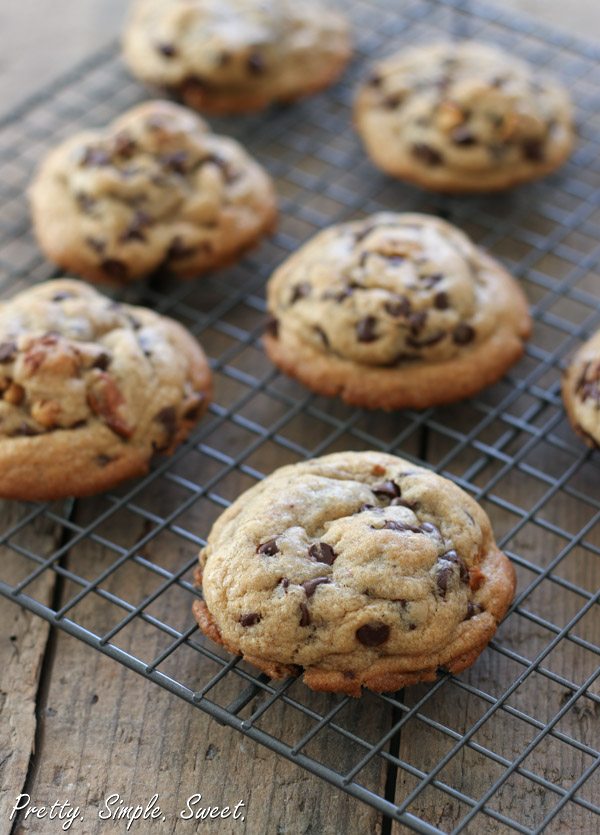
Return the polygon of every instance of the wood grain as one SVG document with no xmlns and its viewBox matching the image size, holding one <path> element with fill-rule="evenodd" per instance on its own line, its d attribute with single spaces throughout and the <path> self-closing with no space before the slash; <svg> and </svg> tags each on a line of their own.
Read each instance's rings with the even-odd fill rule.
<svg viewBox="0 0 600 835">
<path fill-rule="evenodd" d="M 1 597 L 0 602 L 0 819 L 3 827 L 8 819 L 16 797 L 25 787 L 30 760 L 35 748 L 37 721 L 37 701 L 40 684 L 40 675 L 50 629 L 46 622 Z M 28 526 L 26 537 L 28 546 L 40 554 L 50 553 L 55 547 L 61 530 L 46 520 L 36 520 L 35 524 Z M 8 547 L 0 547 L 0 578 L 11 584 L 23 581 L 27 572 L 35 567 L 32 562 L 24 571 L 24 560 Z M 12 503 L 0 502 L 0 529 L 8 531 L 26 516 L 30 509 Z M 45 572 L 35 586 L 35 596 L 41 603 L 50 603 L 56 579 L 51 572 Z"/>
</svg>

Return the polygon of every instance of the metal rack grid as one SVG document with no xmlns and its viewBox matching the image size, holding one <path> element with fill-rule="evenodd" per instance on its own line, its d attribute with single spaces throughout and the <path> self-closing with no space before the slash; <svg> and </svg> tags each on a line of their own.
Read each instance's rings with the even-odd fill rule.
<svg viewBox="0 0 600 835">
<path fill-rule="evenodd" d="M 420 833 L 442 832 L 430 816 L 434 795 L 453 803 L 452 831 L 570 831 L 597 831 L 598 741 L 593 725 L 600 712 L 600 536 L 599 453 L 586 450 L 569 429 L 561 405 L 559 372 L 570 352 L 600 325 L 600 49 L 494 8 L 461 0 L 415 0 L 395 5 L 382 0 L 356 0 L 351 7 L 358 43 L 355 64 L 336 88 L 296 106 L 250 117 L 215 120 L 215 128 L 240 138 L 276 178 L 283 216 L 277 234 L 235 268 L 198 282 L 176 283 L 156 279 L 126 291 L 126 299 L 177 317 L 199 336 L 211 359 L 217 385 L 216 399 L 194 436 L 170 459 L 157 462 L 149 477 L 99 498 L 59 504 L 22 505 L 16 520 L 0 534 L 0 545 L 15 558 L 0 565 L 0 593 L 246 735 L 383 812 L 385 833 L 393 819 Z M 476 666 L 458 678 L 442 673 L 436 684 L 387 695 L 367 694 L 360 700 L 314 694 L 293 679 L 275 683 L 215 647 L 199 633 L 190 614 L 196 553 L 214 518 L 239 492 L 281 464 L 340 449 L 372 447 L 425 461 L 475 496 L 489 512 L 501 545 L 517 566 L 519 588 L 509 616 Z M 334 222 L 385 209 L 428 211 L 449 217 L 505 263 L 521 279 L 532 304 L 536 327 L 524 359 L 503 381 L 472 400 L 446 408 L 390 415 L 365 413 L 310 394 L 274 371 L 259 348 L 265 319 L 264 283 L 274 266 L 316 230 Z M 398 45 L 438 37 L 442 34 L 483 37 L 553 70 L 565 78 L 577 102 L 581 143 L 560 174 L 507 195 L 478 198 L 435 197 L 390 180 L 372 169 L 349 125 L 352 90 L 370 60 Z M 32 240 L 24 192 L 35 163 L 49 147 L 78 128 L 105 122 L 146 95 L 124 70 L 114 48 L 108 48 L 0 122 L 0 280 L 4 294 L 53 274 Z M 487 774 L 487 787 L 473 796 L 465 771 L 480 768 Z M 50 572 L 56 576 L 58 592 L 50 604 L 39 589 Z M 59 532 L 52 546 L 34 536 L 41 523 Z M 289 720 L 293 738 L 269 718 L 281 710 Z"/>
</svg>

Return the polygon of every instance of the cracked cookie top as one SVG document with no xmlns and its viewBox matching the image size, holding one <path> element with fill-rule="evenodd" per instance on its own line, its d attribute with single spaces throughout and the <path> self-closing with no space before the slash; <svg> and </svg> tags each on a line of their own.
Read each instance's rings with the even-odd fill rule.
<svg viewBox="0 0 600 835">
<path fill-rule="evenodd" d="M 574 429 L 585 441 L 589 445 L 596 448 L 600 447 L 600 330 L 579 348 L 565 374 L 563 382 L 563 397 L 568 414 Z"/>
<path fill-rule="evenodd" d="M 204 412 L 210 395 L 210 373 L 201 347 L 179 324 L 149 310 L 112 301 L 81 282 L 64 279 L 38 285 L 0 303 L 0 460 L 4 464 L 0 478 L 0 496 L 11 492 L 6 483 L 27 477 L 27 471 L 39 452 L 39 485 L 42 493 L 45 470 L 63 467 L 62 482 L 96 482 L 101 486 L 113 471 L 143 469 L 155 451 L 170 452 Z M 7 462 L 21 462 L 21 472 L 9 473 Z M 61 483 L 47 486 L 49 493 L 61 493 Z"/>
<path fill-rule="evenodd" d="M 223 643 L 254 661 L 346 672 L 360 679 L 383 658 L 403 659 L 396 669 L 414 673 L 452 660 L 458 648 L 485 643 L 511 600 L 514 581 L 510 564 L 496 548 L 488 518 L 475 501 L 449 481 L 401 459 L 377 452 L 344 452 L 282 468 L 242 495 L 216 522 L 201 557 L 204 603 Z"/>
<path fill-rule="evenodd" d="M 330 83 L 342 70 L 350 55 L 348 24 L 343 17 L 324 4 L 315 1 L 295 3 L 290 0 L 140 0 L 134 7 L 124 38 L 124 55 L 133 72 L 147 82 L 160 85 L 182 95 L 187 103 L 209 111 L 232 111 L 257 109 L 275 101 L 290 100 Z"/>
<path fill-rule="evenodd" d="M 42 247 L 53 261 L 90 279 L 121 284 L 143 276 L 161 267 L 180 275 L 193 275 L 234 259 L 274 224 L 276 209 L 274 191 L 268 175 L 234 140 L 213 134 L 201 118 L 176 104 L 156 100 L 133 108 L 106 128 L 74 136 L 52 152 L 43 163 L 30 193 L 36 231 Z"/>
<path fill-rule="evenodd" d="M 512 311 L 498 292 L 499 285 L 506 281 L 505 272 L 456 228 L 441 220 L 426 215 L 381 213 L 362 220 L 332 227 L 314 237 L 280 267 L 269 283 L 269 308 L 276 321 L 277 338 L 284 338 L 289 333 L 324 356 L 332 356 L 368 367 L 394 367 L 415 363 L 435 363 L 450 359 L 486 341 L 499 328 L 512 327 Z"/>
<path fill-rule="evenodd" d="M 573 138 L 571 107 L 568 94 L 564 88 L 544 73 L 496 47 L 482 43 L 468 41 L 411 47 L 376 64 L 357 96 L 355 112 L 358 128 L 374 161 L 389 173 L 430 188 L 453 191 L 483 190 L 508 187 L 544 174 L 561 164 L 570 151 Z"/>
</svg>

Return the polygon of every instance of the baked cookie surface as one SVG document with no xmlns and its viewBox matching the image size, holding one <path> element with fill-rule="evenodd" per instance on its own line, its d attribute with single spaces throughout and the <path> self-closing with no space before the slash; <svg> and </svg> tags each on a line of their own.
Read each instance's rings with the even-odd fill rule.
<svg viewBox="0 0 600 835">
<path fill-rule="evenodd" d="M 30 500 L 44 500 L 98 493 L 127 478 L 144 474 L 155 451 L 170 453 L 183 440 L 205 411 L 211 395 L 211 375 L 204 352 L 194 338 L 179 323 L 144 308 L 116 303 L 82 282 L 66 279 L 41 283 L 0 303 L 0 497 Z"/>
<path fill-rule="evenodd" d="M 355 103 L 355 123 L 373 163 L 388 173 L 428 189 L 451 192 L 475 192 L 501 190 L 545 175 L 557 168 L 566 160 L 572 148 L 574 137 L 570 100 L 567 92 L 558 82 L 512 55 L 488 44 L 467 41 L 411 47 L 376 64 L 369 78 L 359 89 Z"/>
<path fill-rule="evenodd" d="M 378 691 L 391 691 L 416 682 L 434 680 L 440 667 L 457 673 L 472 664 L 495 632 L 515 593 L 514 567 L 495 544 L 488 517 L 475 501 L 451 482 L 403 459 L 377 452 L 343 452 L 281 468 L 243 494 L 216 521 L 200 557 L 203 598 L 194 602 L 194 614 L 204 633 L 275 678 L 303 670 L 305 683 L 314 689 L 359 695 L 362 686 Z"/>
<path fill-rule="evenodd" d="M 585 342 L 575 354 L 563 377 L 563 399 L 568 416 L 573 428 L 588 445 L 595 448 L 600 448 L 600 330 Z"/>
<path fill-rule="evenodd" d="M 190 106 L 212 113 L 233 113 L 261 109 L 274 102 L 288 102 L 326 87 L 340 75 L 349 59 L 351 51 L 348 25 L 342 16 L 323 3 L 312 0 L 297 2 L 290 0 L 138 0 L 133 9 L 124 37 L 124 56 L 132 72 L 143 81 L 169 90 Z"/>
<path fill-rule="evenodd" d="M 461 231 L 444 221 L 427 215 L 383 213 L 325 229 L 293 254 L 275 272 L 268 283 L 268 307 L 273 320 L 263 340 L 269 357 L 285 372 L 318 393 L 342 398 L 348 403 L 369 408 L 423 408 L 468 397 L 496 380 L 520 357 L 531 327 L 526 300 L 519 286 L 503 268 L 468 239 Z"/>
<path fill-rule="evenodd" d="M 131 109 L 106 128 L 75 135 L 51 152 L 42 164 L 30 192 L 35 230 L 39 243 L 47 256 L 61 267 L 95 282 L 124 284 L 163 268 L 181 277 L 191 277 L 234 261 L 274 226 L 277 210 L 273 185 L 267 173 L 234 140 L 214 134 L 200 117 L 180 106 L 164 101 L 151 101 Z"/>
</svg>

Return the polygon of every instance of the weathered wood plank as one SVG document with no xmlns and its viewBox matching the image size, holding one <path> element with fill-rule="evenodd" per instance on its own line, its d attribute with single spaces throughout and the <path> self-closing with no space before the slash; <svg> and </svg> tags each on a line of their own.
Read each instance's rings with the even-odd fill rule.
<svg viewBox="0 0 600 835">
<path fill-rule="evenodd" d="M 24 788 L 30 759 L 34 750 L 36 733 L 36 701 L 42 663 L 46 649 L 49 631 L 47 623 L 4 598 L 0 598 L 0 819 L 3 829 L 8 819 L 16 797 Z M 34 566 L 7 547 L 0 547 L 0 577 L 10 585 L 21 581 Z M 27 544 L 42 554 L 53 550 L 61 531 L 46 520 L 37 521 L 27 529 Z M 3 531 L 8 530 L 24 517 L 28 510 L 16 503 L 0 502 L 0 526 Z M 47 571 L 35 585 L 35 596 L 40 602 L 48 603 L 52 596 L 56 576 Z"/>
</svg>

